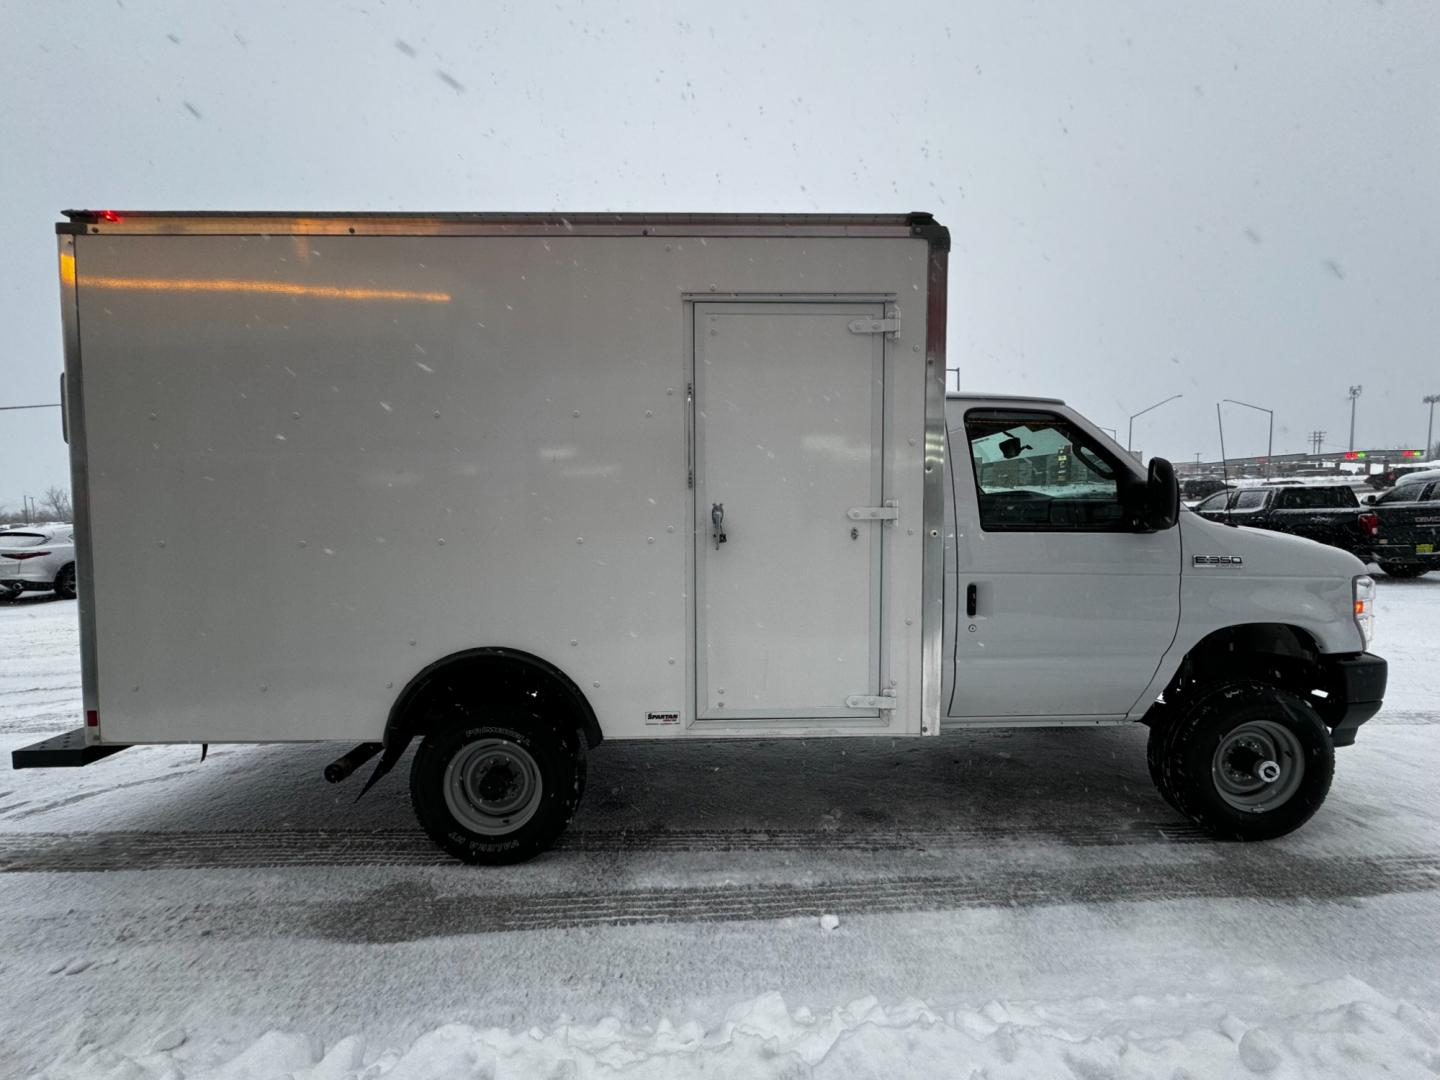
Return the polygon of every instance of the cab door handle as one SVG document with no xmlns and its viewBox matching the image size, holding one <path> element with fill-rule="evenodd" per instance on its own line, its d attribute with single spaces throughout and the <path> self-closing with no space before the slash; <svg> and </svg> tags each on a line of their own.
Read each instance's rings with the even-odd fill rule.
<svg viewBox="0 0 1440 1080">
<path fill-rule="evenodd" d="M 966 598 L 966 610 L 967 616 L 972 618 L 976 616 L 977 612 L 977 606 L 978 592 L 976 583 L 971 583 L 967 585 Z"/>
</svg>

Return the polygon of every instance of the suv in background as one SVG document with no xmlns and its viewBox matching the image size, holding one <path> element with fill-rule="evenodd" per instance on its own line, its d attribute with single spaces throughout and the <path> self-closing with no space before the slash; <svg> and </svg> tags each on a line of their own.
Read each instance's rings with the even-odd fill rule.
<svg viewBox="0 0 1440 1080">
<path fill-rule="evenodd" d="M 13 599 L 25 591 L 52 590 L 62 599 L 74 599 L 76 595 L 76 578 L 74 536 L 74 526 L 70 524 L 10 527 L 0 532 L 0 598 Z"/>
</svg>

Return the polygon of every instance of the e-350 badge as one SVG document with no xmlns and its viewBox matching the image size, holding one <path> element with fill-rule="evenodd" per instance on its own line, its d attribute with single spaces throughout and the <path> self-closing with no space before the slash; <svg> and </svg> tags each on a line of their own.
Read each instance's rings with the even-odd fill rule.
<svg viewBox="0 0 1440 1080">
<path fill-rule="evenodd" d="M 1197 554 L 1192 557 L 1194 567 L 1238 567 L 1243 565 L 1243 557 L 1235 555 L 1205 555 Z"/>
</svg>

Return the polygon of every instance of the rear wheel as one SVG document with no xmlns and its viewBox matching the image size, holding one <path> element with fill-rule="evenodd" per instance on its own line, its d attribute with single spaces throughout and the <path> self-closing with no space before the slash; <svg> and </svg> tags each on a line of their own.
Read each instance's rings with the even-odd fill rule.
<svg viewBox="0 0 1440 1080">
<path fill-rule="evenodd" d="M 1387 563 L 1382 562 L 1378 564 L 1381 570 L 1390 577 L 1399 578 L 1416 578 L 1428 572 L 1428 567 L 1422 564 Z"/>
<path fill-rule="evenodd" d="M 62 599 L 75 599 L 77 594 L 76 585 L 76 566 L 72 563 L 64 566 L 58 573 L 53 586 L 55 594 Z"/>
<path fill-rule="evenodd" d="M 1309 819 L 1326 799 L 1333 775 L 1334 749 L 1328 730 L 1314 708 L 1299 696 L 1264 682 L 1244 681 L 1222 686 L 1191 699 L 1174 720 L 1159 752 L 1157 785 L 1177 809 L 1219 837 L 1238 840 L 1264 840 L 1290 833 Z"/>
<path fill-rule="evenodd" d="M 549 719 L 511 707 L 497 707 L 484 716 L 460 716 L 455 722 L 426 736 L 417 751 L 411 769 L 411 800 L 420 823 L 438 846 L 465 862 L 496 865 L 525 861 L 549 847 L 568 825 L 577 807 L 585 783 L 586 757 L 584 736 L 568 718 Z"/>
</svg>

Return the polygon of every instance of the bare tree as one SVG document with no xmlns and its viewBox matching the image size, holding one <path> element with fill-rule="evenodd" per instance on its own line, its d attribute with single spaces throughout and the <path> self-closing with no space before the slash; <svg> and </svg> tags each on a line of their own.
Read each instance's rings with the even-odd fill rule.
<svg viewBox="0 0 1440 1080">
<path fill-rule="evenodd" d="M 46 491 L 40 506 L 55 520 L 68 522 L 72 515 L 72 505 L 70 493 L 67 489 L 51 485 Z"/>
</svg>

